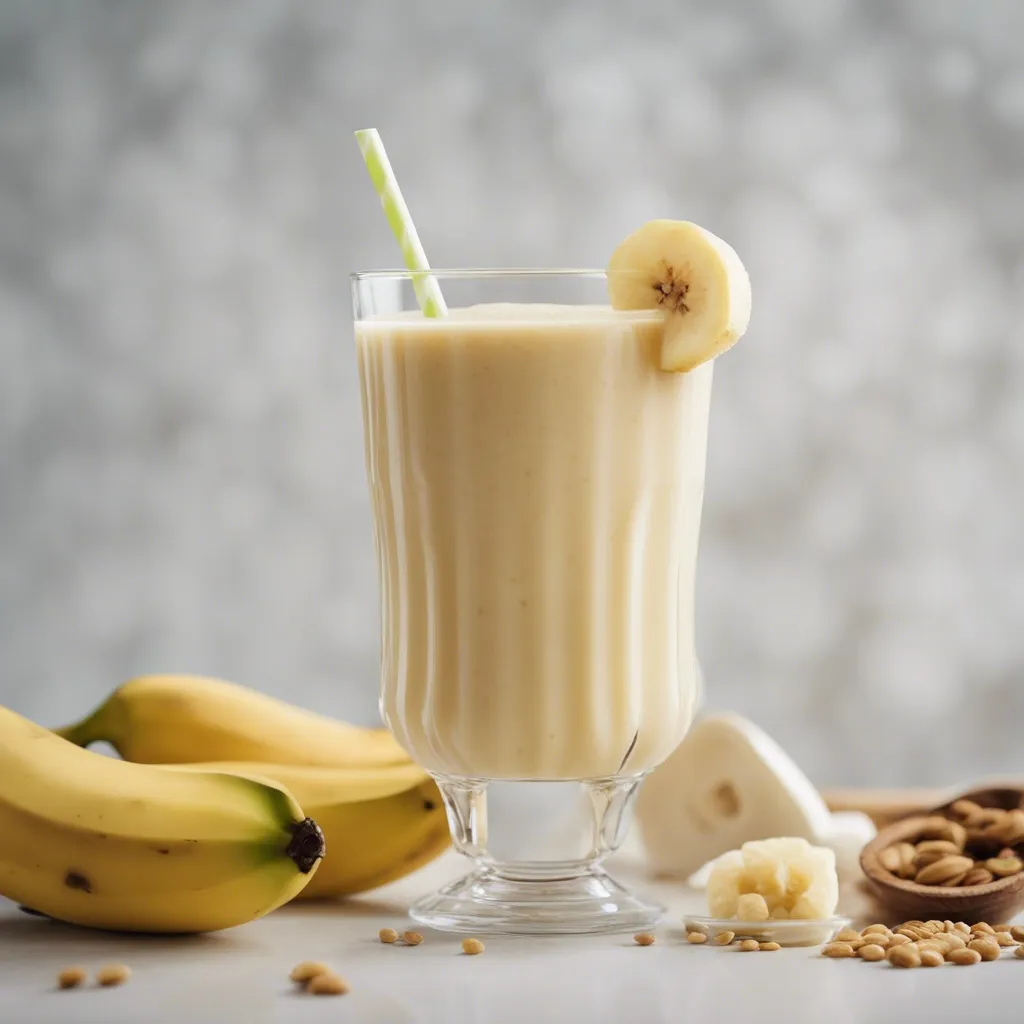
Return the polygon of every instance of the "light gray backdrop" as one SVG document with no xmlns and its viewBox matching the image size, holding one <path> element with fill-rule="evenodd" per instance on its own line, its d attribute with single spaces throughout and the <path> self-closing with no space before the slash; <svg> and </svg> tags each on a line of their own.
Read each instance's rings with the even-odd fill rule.
<svg viewBox="0 0 1024 1024">
<path fill-rule="evenodd" d="M 1012 0 L 682 2 L 529 0 L 128 2 L 0 0 L 0 700 L 49 724 L 76 716 L 131 673 L 178 669 L 220 674 L 352 719 L 370 721 L 375 713 L 378 630 L 374 570 L 346 277 L 354 269 L 395 265 L 396 253 L 350 137 L 353 127 L 379 126 L 436 265 L 601 265 L 624 234 L 654 215 L 696 219 L 734 241 L 755 281 L 755 316 L 747 339 L 718 366 L 699 580 L 699 634 L 711 705 L 742 710 L 770 729 L 822 783 L 945 782 L 1017 767 L 1024 716 L 1024 331 L 1024 7 Z"/>
</svg>

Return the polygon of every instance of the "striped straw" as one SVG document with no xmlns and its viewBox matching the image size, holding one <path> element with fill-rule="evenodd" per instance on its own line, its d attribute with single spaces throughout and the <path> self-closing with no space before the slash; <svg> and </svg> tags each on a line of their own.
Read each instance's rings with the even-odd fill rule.
<svg viewBox="0 0 1024 1024">
<path fill-rule="evenodd" d="M 400 246 L 406 266 L 412 272 L 412 281 L 421 309 L 425 317 L 441 317 L 448 312 L 436 278 L 429 273 L 429 264 L 376 128 L 355 131 L 356 139 L 390 226 Z"/>
</svg>

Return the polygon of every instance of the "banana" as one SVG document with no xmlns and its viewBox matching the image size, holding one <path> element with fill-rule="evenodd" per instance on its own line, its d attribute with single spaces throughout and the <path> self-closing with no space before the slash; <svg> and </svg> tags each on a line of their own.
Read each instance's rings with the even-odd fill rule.
<svg viewBox="0 0 1024 1024">
<path fill-rule="evenodd" d="M 660 363 L 663 370 L 686 372 L 724 352 L 746 332 L 751 313 L 751 286 L 746 270 L 733 248 L 710 232 L 690 222 L 657 219 L 646 224 L 625 239 L 614 252 L 606 271 L 611 305 L 619 310 L 660 309 L 665 313 Z"/>
<path fill-rule="evenodd" d="M 222 774 L 177 772 L 167 768 L 133 764 L 85 751 L 5 708 L 0 708 L 0 893 L 40 913 L 67 922 L 99 928 L 151 932 L 199 932 L 227 928 L 260 917 L 296 896 L 313 876 L 325 848 L 322 832 L 284 789 L 271 783 Z"/>
<path fill-rule="evenodd" d="M 135 678 L 121 686 L 85 720 L 57 731 L 59 735 L 83 747 L 100 740 L 110 743 L 125 760 L 154 764 L 220 761 L 249 761 L 343 767 L 367 767 L 409 763 L 409 757 L 385 728 L 369 729 L 334 720 L 226 681 L 192 676 L 158 675 Z"/>
<path fill-rule="evenodd" d="M 437 857 L 450 845 L 448 825 L 438 787 L 424 770 L 413 764 L 370 769 L 335 769 L 288 765 L 220 762 L 177 766 L 180 771 L 224 771 L 250 777 L 266 777 L 288 789 L 323 831 L 328 851 L 311 882 L 298 894 L 301 899 L 348 895 L 372 889 L 408 874 Z"/>
</svg>

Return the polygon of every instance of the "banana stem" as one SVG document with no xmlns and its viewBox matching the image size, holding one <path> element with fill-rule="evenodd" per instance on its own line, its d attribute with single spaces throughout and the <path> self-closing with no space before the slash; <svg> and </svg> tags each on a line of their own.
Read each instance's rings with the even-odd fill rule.
<svg viewBox="0 0 1024 1024">
<path fill-rule="evenodd" d="M 96 726 L 97 713 L 95 712 L 77 723 L 61 728 L 53 730 L 55 734 L 81 747 L 86 747 L 102 738 L 97 731 Z"/>
</svg>

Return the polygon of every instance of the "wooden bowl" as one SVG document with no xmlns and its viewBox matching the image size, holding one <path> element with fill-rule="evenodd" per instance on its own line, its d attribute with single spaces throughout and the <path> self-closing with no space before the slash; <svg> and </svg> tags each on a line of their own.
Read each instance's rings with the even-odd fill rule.
<svg viewBox="0 0 1024 1024">
<path fill-rule="evenodd" d="M 868 886 L 884 907 L 903 920 L 944 920 L 963 921 L 970 924 L 982 921 L 993 923 L 1009 921 L 1024 908 L 1024 872 L 980 885 L 948 888 L 922 885 L 895 876 L 882 867 L 879 857 L 883 850 L 898 842 L 914 840 L 926 815 L 901 820 L 880 830 L 874 839 L 864 847 L 859 860 Z M 957 799 L 969 799 L 984 807 L 995 807 L 1007 810 L 1024 806 L 1024 789 L 1005 787 L 976 789 L 962 794 L 933 809 L 930 814 L 943 814 Z"/>
</svg>

